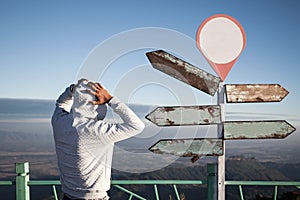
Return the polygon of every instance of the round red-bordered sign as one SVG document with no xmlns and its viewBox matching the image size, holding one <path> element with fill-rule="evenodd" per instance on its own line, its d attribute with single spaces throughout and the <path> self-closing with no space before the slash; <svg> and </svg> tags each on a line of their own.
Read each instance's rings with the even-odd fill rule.
<svg viewBox="0 0 300 200">
<path fill-rule="evenodd" d="M 244 29 L 238 21 L 232 17 L 224 14 L 218 14 L 210 17 L 205 20 L 199 27 L 196 34 L 196 43 L 198 48 L 215 71 L 220 77 L 224 81 L 232 67 L 244 49 L 246 45 L 246 35 Z"/>
</svg>

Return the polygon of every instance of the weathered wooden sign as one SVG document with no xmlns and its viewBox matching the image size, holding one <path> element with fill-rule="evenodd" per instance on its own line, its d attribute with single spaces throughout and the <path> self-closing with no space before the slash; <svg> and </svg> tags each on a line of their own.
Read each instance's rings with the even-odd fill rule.
<svg viewBox="0 0 300 200">
<path fill-rule="evenodd" d="M 195 125 L 200 125 L 217 124 L 221 122 L 221 116 L 220 106 L 212 105 L 206 106 L 184 106 L 162 107 L 158 107 L 145 117 L 147 119 L 158 126 L 172 126 Z"/>
<path fill-rule="evenodd" d="M 192 65 L 189 63 L 182 60 L 181 59 L 162 50 L 155 51 L 146 53 L 146 55 L 154 68 L 163 72 L 175 78 L 196 88 L 208 94 L 213 96 L 218 88 L 220 82 L 220 78 L 213 75 Z"/>
<path fill-rule="evenodd" d="M 294 127 L 284 120 L 277 120 L 273 121 L 236 121 L 224 122 L 224 139 L 228 140 L 237 139 L 279 139 L 287 137 L 289 135 L 296 130 Z"/>
<path fill-rule="evenodd" d="M 289 92 L 284 88 L 278 84 L 227 84 L 226 86 L 225 84 L 227 103 L 242 103 L 261 102 L 280 102 L 284 97 L 288 95 Z"/>
<path fill-rule="evenodd" d="M 155 153 L 162 154 L 167 154 L 181 156 L 186 157 L 203 156 L 201 155 L 211 156 L 222 155 L 223 153 L 223 140 L 221 139 L 201 139 L 197 138 L 195 139 L 170 139 L 160 140 L 155 144 L 149 148 L 149 150 Z"/>
</svg>

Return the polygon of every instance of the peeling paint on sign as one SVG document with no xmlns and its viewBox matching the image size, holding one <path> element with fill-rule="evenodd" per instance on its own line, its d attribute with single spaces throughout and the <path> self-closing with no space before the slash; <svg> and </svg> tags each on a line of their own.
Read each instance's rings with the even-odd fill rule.
<svg viewBox="0 0 300 200">
<path fill-rule="evenodd" d="M 202 125 L 217 124 L 221 122 L 221 113 L 220 106 L 214 106 L 209 105 L 207 106 L 183 106 L 163 107 L 159 107 L 154 110 L 148 115 L 147 114 L 146 119 L 159 126 L 171 126 L 194 125 Z"/>
<path fill-rule="evenodd" d="M 175 78 L 196 88 L 208 94 L 213 96 L 217 90 L 220 82 L 220 78 L 206 72 L 194 66 L 189 63 L 182 60 L 162 50 L 155 51 L 146 53 L 146 55 L 154 68 L 163 72 Z"/>
<path fill-rule="evenodd" d="M 149 150 L 155 153 L 162 154 L 168 154 L 180 156 L 185 157 L 206 156 L 213 156 L 222 155 L 223 153 L 223 140 L 221 139 L 200 139 L 196 138 L 198 139 L 172 139 L 168 140 L 168 139 L 159 141 L 151 147 L 150 146 Z"/>
<path fill-rule="evenodd" d="M 227 103 L 242 103 L 261 102 L 280 102 L 284 97 L 288 95 L 289 92 L 284 88 L 278 84 L 227 84 L 226 86 L 225 84 L 226 92 Z"/>
<path fill-rule="evenodd" d="M 287 137 L 289 135 L 296 130 L 294 127 L 284 120 L 279 120 L 275 121 L 240 121 L 224 122 L 224 139 L 228 140 L 237 139 L 278 139 Z"/>
</svg>

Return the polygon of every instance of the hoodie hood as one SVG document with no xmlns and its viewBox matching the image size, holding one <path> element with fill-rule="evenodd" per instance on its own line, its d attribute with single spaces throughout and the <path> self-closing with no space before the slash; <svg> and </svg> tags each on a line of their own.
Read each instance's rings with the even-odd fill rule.
<svg viewBox="0 0 300 200">
<path fill-rule="evenodd" d="M 91 102 L 96 100 L 96 97 L 88 92 L 88 90 L 92 90 L 92 88 L 88 85 L 89 81 L 85 79 L 80 79 L 76 85 L 75 85 L 73 93 L 73 104 L 72 109 L 74 121 L 85 121 L 88 119 L 92 119 L 103 120 L 106 115 L 107 110 L 107 106 L 105 105 L 93 105 Z"/>
</svg>

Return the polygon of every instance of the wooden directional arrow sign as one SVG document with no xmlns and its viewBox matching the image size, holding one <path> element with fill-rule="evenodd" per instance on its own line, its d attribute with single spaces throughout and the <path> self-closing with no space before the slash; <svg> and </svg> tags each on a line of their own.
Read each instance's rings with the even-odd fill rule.
<svg viewBox="0 0 300 200">
<path fill-rule="evenodd" d="M 220 78 L 210 74 L 172 55 L 161 50 L 145 53 L 154 68 L 163 72 L 175 78 L 196 88 L 204 92 L 213 96 L 218 88 L 220 80 Z"/>
<path fill-rule="evenodd" d="M 151 147 L 150 146 L 149 150 L 155 153 L 162 154 L 168 154 L 186 157 L 200 156 L 203 155 L 209 156 L 222 155 L 223 153 L 223 143 L 222 139 L 173 139 L 171 140 L 161 140 L 159 141 Z"/>
<path fill-rule="evenodd" d="M 146 119 L 159 126 L 170 126 L 193 125 L 202 125 L 215 124 L 220 123 L 221 119 L 221 115 L 220 106 L 215 106 L 212 105 L 208 106 L 183 106 L 163 107 L 159 107 L 154 110 L 148 115 L 147 114 Z"/>
<path fill-rule="evenodd" d="M 228 140 L 237 139 L 275 139 L 284 138 L 286 137 L 296 130 L 294 127 L 284 120 L 279 120 L 275 121 L 238 121 L 224 122 L 224 139 Z"/>
<path fill-rule="evenodd" d="M 284 88 L 278 84 L 229 84 L 225 85 L 226 91 L 227 103 L 240 103 L 259 102 L 280 102 L 289 92 Z"/>
</svg>

